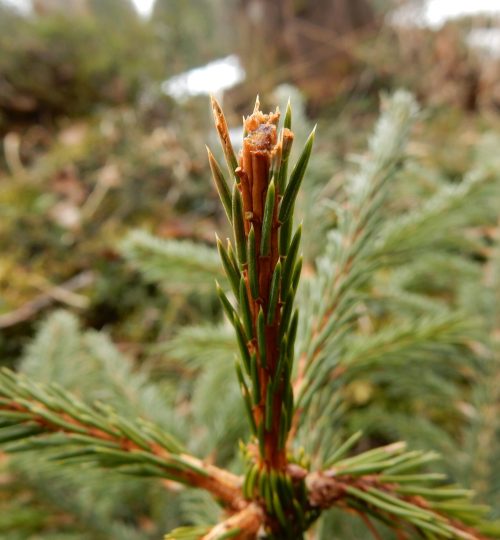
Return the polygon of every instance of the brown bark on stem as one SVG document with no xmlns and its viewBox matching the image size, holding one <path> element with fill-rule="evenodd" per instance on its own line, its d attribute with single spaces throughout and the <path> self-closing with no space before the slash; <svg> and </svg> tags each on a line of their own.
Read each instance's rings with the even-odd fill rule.
<svg viewBox="0 0 500 540">
<path fill-rule="evenodd" d="M 248 134 L 244 139 L 237 172 L 241 180 L 240 187 L 244 200 L 245 231 L 247 236 L 252 223 L 254 228 L 259 296 L 256 300 L 251 296 L 247 278 L 247 294 L 253 318 L 254 330 L 257 326 L 257 318 L 261 306 L 267 319 L 271 283 L 274 270 L 279 259 L 278 246 L 279 224 L 277 220 L 278 201 L 280 194 L 276 193 L 269 254 L 261 255 L 262 227 L 267 193 L 270 181 L 271 169 L 276 153 L 281 151 L 281 146 L 277 139 L 276 126 L 279 116 L 278 112 L 265 115 L 259 111 L 257 106 L 252 115 L 245 119 L 245 127 Z M 272 323 L 265 327 L 265 342 L 266 368 L 261 361 L 263 351 L 257 350 L 258 373 L 261 391 L 259 404 L 254 409 L 254 416 L 257 427 L 265 420 L 266 392 L 274 377 L 277 368 L 281 344 L 278 342 L 280 315 L 278 306 Z M 264 436 L 264 451 L 260 458 L 261 467 L 284 470 L 286 466 L 286 454 L 284 448 L 279 448 L 279 435 L 281 420 L 281 407 L 283 396 L 283 388 L 278 383 L 273 398 L 273 422 L 270 430 L 266 430 Z M 253 347 L 257 343 L 254 338 Z"/>
</svg>

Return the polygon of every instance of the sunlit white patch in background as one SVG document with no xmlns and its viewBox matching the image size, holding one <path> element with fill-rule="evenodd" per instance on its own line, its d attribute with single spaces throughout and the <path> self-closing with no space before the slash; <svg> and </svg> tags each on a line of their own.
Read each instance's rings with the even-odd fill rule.
<svg viewBox="0 0 500 540">
<path fill-rule="evenodd" d="M 487 14 L 500 14 L 500 0 L 428 0 L 425 7 L 425 19 L 428 25 L 432 27 L 439 27 L 449 19 L 470 15 Z"/>
<path fill-rule="evenodd" d="M 230 128 L 229 129 L 229 133 L 231 142 L 235 151 L 239 151 L 240 150 L 242 146 L 243 136 L 243 127 L 242 125 L 238 125 L 238 126 Z"/>
<path fill-rule="evenodd" d="M 425 2 L 412 2 L 397 9 L 388 16 L 389 23 L 395 26 L 403 27 L 427 27 L 435 29 L 439 29 L 449 20 L 465 16 L 483 15 L 500 17 L 500 0 L 429 0 Z M 480 50 L 489 55 L 500 57 L 500 28 L 473 28 L 468 34 L 466 39 L 470 47 Z"/>
<path fill-rule="evenodd" d="M 180 100 L 191 96 L 205 94 L 212 94 L 217 97 L 222 95 L 225 90 L 230 88 L 243 81 L 245 77 L 245 72 L 237 55 L 231 55 L 211 62 L 202 67 L 195 68 L 167 80 L 162 83 L 162 89 L 167 95 Z"/>
<path fill-rule="evenodd" d="M 23 13 L 30 13 L 32 5 L 32 4 L 31 0 L 1 0 L 0 4 L 4 4 L 10 7 L 14 7 L 17 10 Z"/>
<path fill-rule="evenodd" d="M 138 13 L 142 16 L 146 18 L 150 16 L 152 12 L 154 6 L 155 0 L 132 0 Z"/>
<path fill-rule="evenodd" d="M 500 57 L 500 29 L 496 28 L 481 28 L 477 29 L 473 29 L 469 34 L 467 40 L 470 46 L 481 50 L 491 56 Z"/>
<path fill-rule="evenodd" d="M 469 15 L 477 15 L 481 14 L 500 15 L 500 0 L 427 0 L 427 2 L 411 2 L 394 11 L 389 17 L 390 22 L 398 26 L 425 26 L 433 28 L 438 28 L 451 19 Z"/>
</svg>

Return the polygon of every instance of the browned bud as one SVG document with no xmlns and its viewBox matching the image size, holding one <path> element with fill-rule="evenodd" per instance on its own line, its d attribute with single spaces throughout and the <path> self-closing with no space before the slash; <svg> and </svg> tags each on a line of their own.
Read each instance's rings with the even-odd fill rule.
<svg viewBox="0 0 500 540">
<path fill-rule="evenodd" d="M 262 219 L 266 192 L 270 179 L 270 170 L 274 155 L 278 152 L 277 135 L 277 125 L 279 118 L 279 111 L 266 115 L 256 108 L 252 114 L 244 120 L 244 127 L 247 134 L 243 141 L 243 145 L 240 157 L 241 169 L 246 175 L 251 195 L 250 208 L 245 208 L 245 212 L 251 212 L 254 219 L 260 223 Z"/>
</svg>

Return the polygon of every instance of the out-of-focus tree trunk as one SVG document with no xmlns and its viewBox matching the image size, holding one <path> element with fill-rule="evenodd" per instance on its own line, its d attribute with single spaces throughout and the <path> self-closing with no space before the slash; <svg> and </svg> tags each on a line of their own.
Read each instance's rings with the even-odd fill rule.
<svg viewBox="0 0 500 540">
<path fill-rule="evenodd" d="M 289 81 L 299 86 L 312 102 L 321 102 L 330 99 L 348 83 L 345 78 L 352 72 L 355 59 L 352 53 L 352 45 L 358 39 L 376 32 L 379 26 L 375 12 L 368 0 L 239 0 L 238 27 L 240 31 L 240 52 L 248 77 L 250 93 L 255 88 L 265 91 L 284 81 Z"/>
</svg>

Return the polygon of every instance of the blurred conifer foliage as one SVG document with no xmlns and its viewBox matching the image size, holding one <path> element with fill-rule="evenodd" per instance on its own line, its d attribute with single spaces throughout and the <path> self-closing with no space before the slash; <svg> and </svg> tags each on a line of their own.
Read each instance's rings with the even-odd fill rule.
<svg viewBox="0 0 500 540">
<path fill-rule="evenodd" d="M 46 320 L 19 365 L 20 374 L 5 369 L 0 376 L 0 439 L 7 454 L 3 529 L 7 538 L 157 538 L 167 531 L 166 539 L 264 538 L 295 539 L 311 533 L 315 538 L 448 538 L 478 540 L 498 538 L 498 440 L 496 379 L 498 372 L 496 305 L 491 294 L 498 288 L 498 163 L 481 155 L 491 142 L 481 142 L 477 162 L 463 179 L 454 182 L 427 174 L 424 164 L 407 156 L 406 143 L 418 109 L 410 94 L 401 91 L 385 99 L 367 154 L 355 158 L 340 189 L 332 178 L 331 197 L 317 199 L 303 211 L 304 227 L 294 222 L 294 207 L 300 208 L 299 187 L 314 200 L 314 183 L 307 182 L 306 165 L 313 158 L 311 134 L 296 159 L 288 159 L 293 138 L 291 108 L 287 109 L 279 136 L 276 130 L 279 114 L 264 115 L 257 108 L 246 120 L 247 137 L 241 158 L 235 158 L 221 109 L 214 103 L 214 116 L 228 170 L 227 174 L 209 151 L 210 169 L 233 232 L 231 241 L 218 241 L 218 248 L 156 238 L 144 232 L 134 232 L 120 245 L 123 253 L 148 281 L 205 295 L 209 280 L 219 280 L 218 293 L 230 324 L 184 326 L 171 339 L 150 351 L 151 361 L 136 368 L 104 333 L 82 330 L 74 316 L 58 311 Z M 300 256 L 300 235 L 318 247 L 307 261 Z M 312 224 L 320 210 L 327 233 L 321 240 Z M 458 485 L 464 481 L 477 490 L 476 494 Z M 249 161 L 246 152 L 259 157 Z"/>
</svg>

